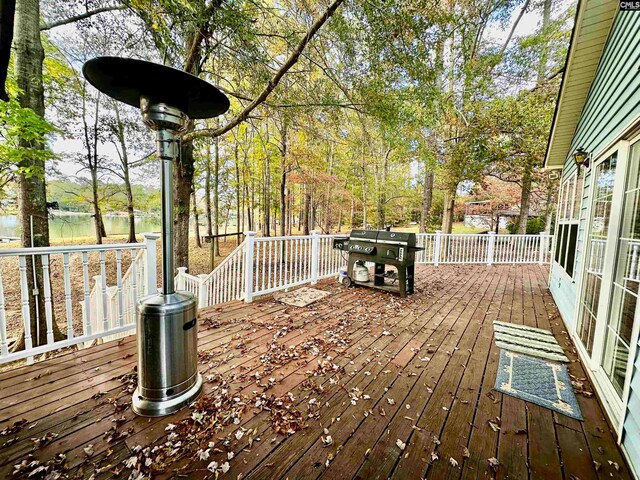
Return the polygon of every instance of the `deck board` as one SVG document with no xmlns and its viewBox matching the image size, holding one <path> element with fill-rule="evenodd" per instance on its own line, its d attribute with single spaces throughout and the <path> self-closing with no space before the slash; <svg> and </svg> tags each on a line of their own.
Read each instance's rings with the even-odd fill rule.
<svg viewBox="0 0 640 480">
<path fill-rule="evenodd" d="M 418 267 L 415 294 L 405 299 L 362 288 L 346 289 L 330 280 L 317 285 L 332 295 L 306 308 L 293 308 L 263 297 L 252 304 L 236 302 L 201 311 L 199 336 L 200 370 L 206 379 L 204 396 L 213 396 L 224 386 L 244 407 L 237 424 L 192 428 L 192 407 L 160 420 L 136 417 L 129 408 L 130 392 L 122 377 L 135 371 L 135 337 L 65 353 L 45 361 L 0 372 L 0 431 L 23 419 L 28 423 L 12 434 L 0 436 L 0 478 L 25 478 L 11 473 L 22 460 L 50 462 L 60 453 L 67 455 L 63 473 L 70 478 L 128 478 L 131 470 L 122 463 L 134 457 L 143 458 L 145 447 L 163 447 L 168 440 L 167 424 L 177 424 L 184 444 L 171 456 L 162 457 L 168 464 L 154 474 L 159 478 L 204 478 L 212 474 L 206 468 L 212 460 L 222 465 L 233 452 L 228 471 L 220 478 L 267 479 L 431 478 L 435 479 L 522 478 L 568 479 L 631 478 L 597 397 L 577 396 L 586 422 L 580 422 L 493 390 L 500 352 L 493 341 L 492 321 L 496 319 L 551 329 L 571 360 L 570 373 L 592 391 L 546 286 L 547 268 L 536 266 L 458 266 Z M 302 413 L 307 427 L 287 436 L 275 433 L 270 411 L 255 408 L 256 395 L 263 392 L 278 398 L 291 394 L 290 410 Z M 320 359 L 330 357 L 338 371 L 312 375 Z M 206 449 L 209 441 L 215 442 L 207 460 L 196 458 L 195 449 Z M 297 358 L 283 358 L 282 351 L 297 352 Z M 37 449 L 34 439 L 50 436 Z M 496 458 L 500 464 L 492 469 L 487 459 Z M 121 435 L 115 440 L 107 437 L 114 430 Z M 327 447 L 325 430 L 333 439 Z"/>
</svg>

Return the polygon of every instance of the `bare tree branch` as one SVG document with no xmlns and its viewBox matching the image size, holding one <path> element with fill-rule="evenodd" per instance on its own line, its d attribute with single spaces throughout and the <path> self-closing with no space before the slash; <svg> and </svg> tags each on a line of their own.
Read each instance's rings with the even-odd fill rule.
<svg viewBox="0 0 640 480">
<path fill-rule="evenodd" d="M 185 135 L 184 140 L 190 140 L 196 138 L 205 137 L 214 138 L 219 137 L 247 119 L 252 111 L 258 106 L 263 103 L 279 83 L 282 78 L 296 63 L 305 48 L 318 31 L 333 14 L 344 0 L 335 0 L 320 17 L 315 21 L 307 32 L 304 38 L 302 38 L 287 60 L 270 80 L 267 85 L 259 95 L 234 118 L 224 126 L 214 129 L 204 129 Z"/>
<path fill-rule="evenodd" d="M 110 6 L 106 7 L 102 7 L 87 11 L 81 14 L 47 23 L 40 25 L 40 30 L 43 31 L 49 30 L 56 27 L 76 22 L 77 21 L 85 19 L 98 14 L 110 11 L 124 10 L 127 7 L 123 6 Z"/>
</svg>

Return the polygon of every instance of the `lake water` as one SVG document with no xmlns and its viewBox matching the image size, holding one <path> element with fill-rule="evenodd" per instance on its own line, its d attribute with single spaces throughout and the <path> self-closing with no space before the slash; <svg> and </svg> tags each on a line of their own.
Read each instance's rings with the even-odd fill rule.
<svg viewBox="0 0 640 480">
<path fill-rule="evenodd" d="M 93 237 L 95 233 L 93 218 L 89 215 L 76 215 L 62 216 L 54 214 L 54 218 L 50 218 L 49 222 L 50 230 L 50 236 L 52 240 L 67 240 L 71 241 L 75 238 L 82 237 Z M 115 216 L 105 215 L 103 218 L 107 235 L 124 234 L 128 234 L 128 217 L 124 216 Z M 5 236 L 20 237 L 20 228 L 17 216 L 11 215 L 0 215 L 0 237 Z M 135 221 L 136 227 L 136 234 L 152 231 L 159 232 L 161 228 L 160 217 L 144 216 L 146 217 L 136 217 Z"/>
</svg>

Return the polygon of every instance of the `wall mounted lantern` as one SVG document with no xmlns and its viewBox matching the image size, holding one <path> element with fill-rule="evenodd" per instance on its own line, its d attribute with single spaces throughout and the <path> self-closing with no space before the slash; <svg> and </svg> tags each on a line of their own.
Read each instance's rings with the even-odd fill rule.
<svg viewBox="0 0 640 480">
<path fill-rule="evenodd" d="M 578 167 L 584 166 L 585 168 L 589 168 L 590 158 L 591 158 L 590 154 L 581 147 L 577 147 L 579 148 L 574 152 L 573 157 L 575 162 Z"/>
</svg>

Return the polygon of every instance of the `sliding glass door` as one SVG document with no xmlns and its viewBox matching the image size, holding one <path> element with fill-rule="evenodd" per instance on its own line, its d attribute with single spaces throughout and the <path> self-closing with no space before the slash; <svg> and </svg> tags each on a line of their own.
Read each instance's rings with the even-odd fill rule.
<svg viewBox="0 0 640 480">
<path fill-rule="evenodd" d="M 630 151 L 621 211 L 620 231 L 617 241 L 617 256 L 612 276 L 611 306 L 606 320 L 605 341 L 601 364 L 615 391 L 622 397 L 627 372 L 637 310 L 640 275 L 640 184 L 639 180 L 640 142 L 633 145 Z"/>
<path fill-rule="evenodd" d="M 617 165 L 617 151 L 603 161 L 596 165 L 593 174 L 591 196 L 591 217 L 589 222 L 584 274 L 582 282 L 582 292 L 580 296 L 581 312 L 577 327 L 578 336 L 590 356 L 593 352 L 598 312 L 603 279 L 606 244 L 612 211 L 613 190 Z"/>
<path fill-rule="evenodd" d="M 640 141 L 633 144 L 621 141 L 614 152 L 595 162 L 592 171 L 589 220 L 586 226 L 586 248 L 581 279 L 577 328 L 576 332 L 589 367 L 598 386 L 610 416 L 618 421 L 622 415 L 629 384 L 630 358 L 634 357 L 640 323 L 640 310 L 638 298 L 640 288 Z"/>
</svg>

